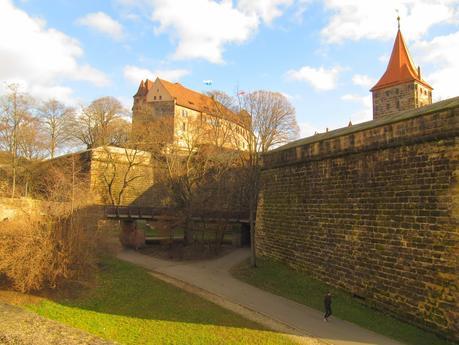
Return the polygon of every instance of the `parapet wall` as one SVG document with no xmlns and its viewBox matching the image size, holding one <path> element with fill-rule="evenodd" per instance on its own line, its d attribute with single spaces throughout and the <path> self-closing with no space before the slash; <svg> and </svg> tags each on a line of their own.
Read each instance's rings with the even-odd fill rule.
<svg viewBox="0 0 459 345">
<path fill-rule="evenodd" d="M 390 312 L 396 316 L 454 339 L 459 339 L 459 181 L 459 97 L 418 109 L 300 140 L 273 151 L 265 156 L 257 218 L 256 250 L 259 255 L 267 256 L 309 273 L 333 286 L 337 286 L 362 297 L 373 306 Z"/>
</svg>

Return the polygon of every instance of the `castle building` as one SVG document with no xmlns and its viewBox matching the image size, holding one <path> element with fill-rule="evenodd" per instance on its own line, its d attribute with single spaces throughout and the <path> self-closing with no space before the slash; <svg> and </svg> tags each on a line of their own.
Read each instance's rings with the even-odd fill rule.
<svg viewBox="0 0 459 345">
<path fill-rule="evenodd" d="M 397 34 L 389 62 L 386 71 L 377 83 L 371 88 L 373 103 L 373 120 L 402 111 L 418 108 L 432 103 L 432 88 L 427 82 L 422 79 L 420 66 L 416 68 L 410 55 L 401 32 L 399 25 Z"/>
<path fill-rule="evenodd" d="M 187 146 L 187 140 L 199 131 L 201 138 L 201 143 L 208 144 L 213 144 L 230 149 L 247 149 L 251 123 L 250 115 L 243 111 L 236 113 L 229 109 L 212 97 L 208 96 L 187 88 L 179 83 L 174 83 L 158 78 L 154 81 L 149 80 L 141 81 L 137 92 L 134 96 L 133 113 L 133 132 L 146 129 L 157 120 L 163 118 L 170 119 L 173 127 L 169 140 L 183 147 Z M 206 132 L 206 136 L 201 135 Z"/>
</svg>

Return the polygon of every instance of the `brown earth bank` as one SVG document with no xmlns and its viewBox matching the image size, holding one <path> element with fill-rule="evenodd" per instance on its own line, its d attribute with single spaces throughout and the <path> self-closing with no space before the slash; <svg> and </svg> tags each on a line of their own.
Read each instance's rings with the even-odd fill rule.
<svg viewBox="0 0 459 345">
<path fill-rule="evenodd" d="M 59 345 L 63 344 L 70 345 L 107 345 L 115 343 L 90 335 L 82 331 L 66 326 L 54 321 L 44 318 L 20 308 L 6 303 L 0 302 L 0 345 Z"/>
</svg>

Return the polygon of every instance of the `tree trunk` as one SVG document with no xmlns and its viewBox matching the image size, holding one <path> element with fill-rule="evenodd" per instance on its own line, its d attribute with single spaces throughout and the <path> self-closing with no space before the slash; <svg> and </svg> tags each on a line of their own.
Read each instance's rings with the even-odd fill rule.
<svg viewBox="0 0 459 345">
<path fill-rule="evenodd" d="M 15 197 L 16 181 L 16 160 L 17 159 L 13 158 L 12 176 L 12 191 L 11 198 L 13 198 Z"/>
<path fill-rule="evenodd" d="M 184 241 L 184 245 L 188 245 L 192 243 L 192 238 L 193 236 L 191 226 L 191 211 L 190 213 L 187 209 L 185 217 Z"/>
<path fill-rule="evenodd" d="M 257 267 L 256 253 L 256 249 L 255 247 L 256 243 L 255 238 L 255 212 L 253 209 L 253 205 L 251 205 L 250 210 L 249 220 L 250 226 L 251 249 L 251 266 L 253 267 Z"/>
</svg>

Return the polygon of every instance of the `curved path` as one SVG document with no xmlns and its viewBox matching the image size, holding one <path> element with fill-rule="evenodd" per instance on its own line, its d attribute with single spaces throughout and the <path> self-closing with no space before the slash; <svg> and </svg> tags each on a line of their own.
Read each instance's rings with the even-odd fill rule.
<svg viewBox="0 0 459 345">
<path fill-rule="evenodd" d="M 238 249 L 231 253 L 215 260 L 192 262 L 176 262 L 161 260 L 132 251 L 123 251 L 118 254 L 118 258 L 141 266 L 151 271 L 157 277 L 187 290 L 198 294 L 247 317 L 248 313 L 255 319 L 252 315 L 258 315 L 258 321 L 278 331 L 285 332 L 311 340 L 311 336 L 323 343 L 338 345 L 368 345 L 372 344 L 391 345 L 401 345 L 401 343 L 370 331 L 349 322 L 333 318 L 330 323 L 323 322 L 322 313 L 316 310 L 295 302 L 259 289 L 255 287 L 233 278 L 229 272 L 230 268 L 248 258 L 250 254 L 250 249 Z"/>
</svg>

